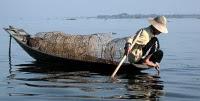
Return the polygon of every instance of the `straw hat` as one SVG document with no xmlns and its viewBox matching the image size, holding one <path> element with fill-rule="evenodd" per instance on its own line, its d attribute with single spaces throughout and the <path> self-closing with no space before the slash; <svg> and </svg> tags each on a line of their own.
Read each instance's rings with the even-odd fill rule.
<svg viewBox="0 0 200 101">
<path fill-rule="evenodd" d="M 167 21 L 165 17 L 163 16 L 157 16 L 157 17 L 149 19 L 149 23 L 154 26 L 157 30 L 163 33 L 168 33 L 167 26 Z"/>
</svg>

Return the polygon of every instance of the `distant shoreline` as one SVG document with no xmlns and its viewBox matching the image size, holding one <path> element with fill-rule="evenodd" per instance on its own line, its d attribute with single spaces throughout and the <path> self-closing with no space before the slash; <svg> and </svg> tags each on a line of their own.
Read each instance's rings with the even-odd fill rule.
<svg viewBox="0 0 200 101">
<path fill-rule="evenodd" d="M 109 15 L 98 15 L 95 17 L 87 17 L 90 18 L 105 19 L 131 19 L 135 18 L 136 19 L 151 18 L 156 16 L 161 15 L 161 14 L 133 14 L 123 13 L 119 13 L 121 14 Z M 168 18 L 195 18 L 200 19 L 200 14 L 162 14 L 167 17 Z"/>
</svg>

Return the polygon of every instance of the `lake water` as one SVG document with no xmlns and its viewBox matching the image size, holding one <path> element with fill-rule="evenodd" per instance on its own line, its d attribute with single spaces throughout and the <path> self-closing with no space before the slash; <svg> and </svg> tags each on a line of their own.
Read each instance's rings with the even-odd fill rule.
<svg viewBox="0 0 200 101">
<path fill-rule="evenodd" d="M 33 18 L 35 19 L 27 18 L 3 18 L 0 23 L 0 48 L 0 101 L 7 101 L 47 101 L 86 100 L 135 100 L 144 101 L 155 100 L 172 101 L 170 100 L 179 101 L 190 101 L 194 100 L 196 101 L 200 99 L 200 93 L 199 95 L 200 87 L 200 47 L 199 43 L 200 35 L 200 19 L 169 19 L 169 34 L 159 35 L 161 47 L 164 52 L 164 57 L 161 64 L 160 75 L 157 75 L 156 71 L 153 69 L 130 74 L 118 74 L 118 80 L 114 82 L 107 82 L 111 73 L 105 74 L 100 72 L 84 71 L 75 71 L 59 70 L 54 67 L 54 69 L 48 69 L 48 67 L 35 65 L 35 60 L 25 53 L 13 39 L 12 42 L 11 53 L 9 56 L 9 36 L 2 28 L 11 25 L 22 28 L 32 35 L 38 32 L 57 31 L 62 31 L 67 33 L 84 34 L 90 34 L 98 32 L 113 32 L 118 33 L 113 37 L 121 37 L 128 36 L 136 32 L 139 28 L 148 26 L 148 23 L 146 19 L 114 19 L 110 20 L 90 19 L 64 20 L 64 18 Z"/>
</svg>

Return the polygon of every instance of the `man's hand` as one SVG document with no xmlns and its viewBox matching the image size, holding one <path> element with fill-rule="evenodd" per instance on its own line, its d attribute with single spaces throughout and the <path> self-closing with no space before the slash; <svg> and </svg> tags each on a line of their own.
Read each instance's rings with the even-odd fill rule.
<svg viewBox="0 0 200 101">
<path fill-rule="evenodd" d="M 160 68 L 160 64 L 157 62 L 155 64 L 156 66 L 154 67 L 159 69 Z"/>
<path fill-rule="evenodd" d="M 127 49 L 125 49 L 125 51 L 124 55 L 128 55 L 129 54 L 131 49 L 129 48 Z"/>
<path fill-rule="evenodd" d="M 132 45 L 130 43 L 126 43 L 124 49 L 125 50 L 124 55 L 128 55 L 131 50 L 130 46 Z"/>
</svg>

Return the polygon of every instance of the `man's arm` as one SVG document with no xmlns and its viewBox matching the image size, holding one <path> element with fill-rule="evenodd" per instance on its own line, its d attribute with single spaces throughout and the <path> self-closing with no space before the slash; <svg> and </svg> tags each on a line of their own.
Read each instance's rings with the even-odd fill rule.
<svg viewBox="0 0 200 101">
<path fill-rule="evenodd" d="M 136 43 L 138 44 L 138 41 L 139 43 L 141 39 L 142 39 L 144 38 L 140 36 L 144 36 L 141 34 L 143 33 L 143 29 L 139 29 L 141 30 L 137 31 L 135 35 L 130 37 L 130 38 L 127 39 L 124 49 L 125 49 L 125 55 L 129 55 L 127 54 L 131 51 L 131 47 L 130 47 L 133 43 L 134 40 L 138 34 L 140 34 L 137 39 Z"/>
</svg>

